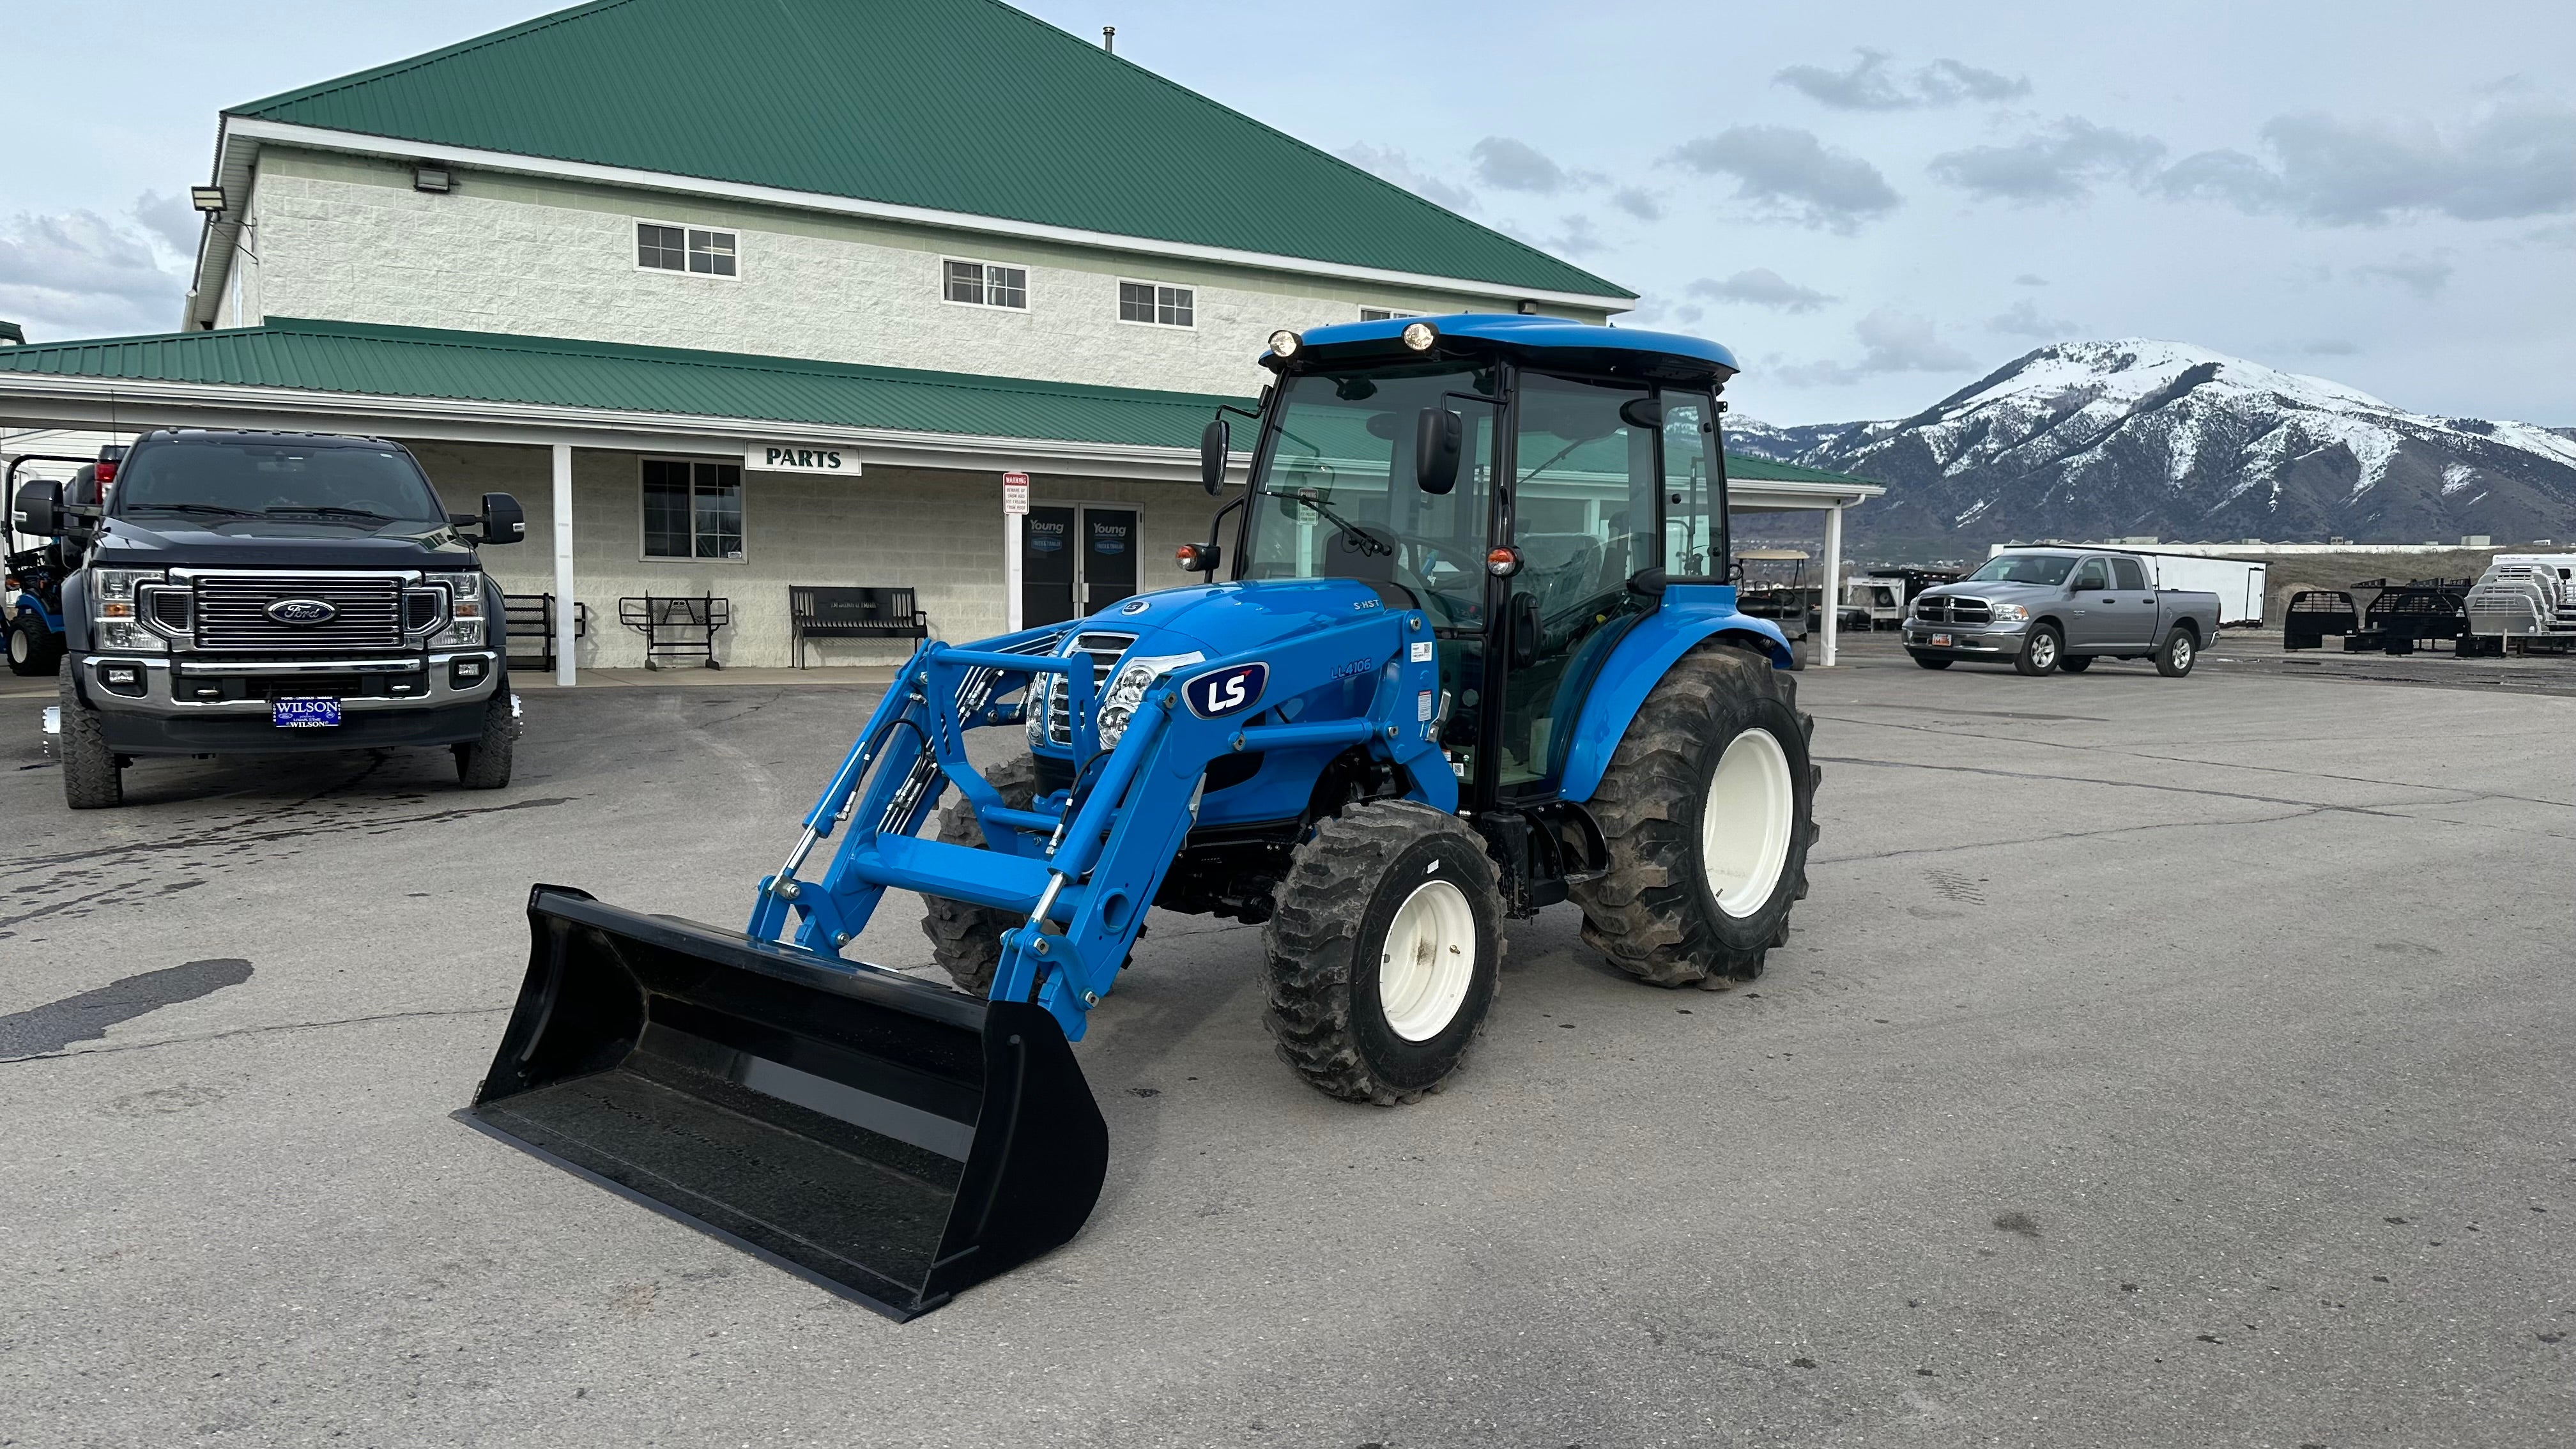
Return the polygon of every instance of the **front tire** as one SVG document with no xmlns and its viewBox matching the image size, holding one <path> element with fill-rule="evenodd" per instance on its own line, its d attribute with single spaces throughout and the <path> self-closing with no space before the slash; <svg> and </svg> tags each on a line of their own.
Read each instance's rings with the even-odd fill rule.
<svg viewBox="0 0 2576 1449">
<path fill-rule="evenodd" d="M 506 676 L 502 677 L 485 708 L 482 734 L 477 740 L 455 744 L 452 748 L 462 789 L 499 789 L 508 786 L 513 771 L 515 741 L 520 732 L 520 723 L 512 707 Z"/>
<path fill-rule="evenodd" d="M 20 676 L 33 677 L 57 673 L 62 655 L 62 644 L 59 638 L 46 629 L 31 611 L 22 611 L 10 621 L 6 640 L 8 663 L 13 673 Z"/>
<path fill-rule="evenodd" d="M 1025 917 L 942 897 L 928 896 L 923 927 L 932 944 L 934 958 L 961 991 L 979 996 L 988 994 L 1003 951 L 1001 934 L 1025 924 Z M 983 774 L 1010 809 L 1028 810 L 1038 793 L 1034 758 L 1024 754 Z M 937 837 L 941 843 L 989 849 L 972 804 L 961 795 L 941 807 Z"/>
<path fill-rule="evenodd" d="M 1571 890 L 1585 914 L 1584 939 L 1619 968 L 1653 984 L 1672 987 L 1715 979 L 1750 980 L 1760 975 L 1769 949 L 1785 941 L 1791 907 L 1806 894 L 1805 863 L 1816 833 L 1811 809 L 1821 773 L 1808 757 L 1812 720 L 1795 708 L 1795 681 L 1757 657 L 1724 645 L 1704 645 L 1678 662 L 1641 704 L 1589 805 L 1609 846 L 1610 867 L 1601 877 Z"/>
<path fill-rule="evenodd" d="M 2053 625 L 2039 624 L 2032 627 L 2026 640 L 2025 646 L 2014 662 L 2016 670 L 2026 676 L 2041 677 L 2057 671 L 2064 659 L 2062 637 Z"/>
<path fill-rule="evenodd" d="M 2187 676 L 2196 664 L 2197 651 L 2195 635 L 2188 629 L 2176 628 L 2168 636 L 2154 656 L 2156 671 L 2164 677 L 2177 678 Z"/>
<path fill-rule="evenodd" d="M 1911 657 L 1918 666 L 1927 670 L 1945 670 L 1955 662 L 1952 658 L 1915 653 Z"/>
<path fill-rule="evenodd" d="M 1295 852 L 1263 931 L 1269 1007 L 1264 1017 L 1282 1059 L 1319 1092 L 1344 1100 L 1392 1106 L 1437 1089 L 1458 1069 L 1494 998 L 1504 946 L 1499 876 L 1479 834 L 1457 817 L 1411 801 L 1372 801 L 1325 819 Z"/>
<path fill-rule="evenodd" d="M 79 698 L 71 663 L 67 657 L 59 667 L 59 745 L 66 803 L 73 810 L 112 808 L 122 806 L 122 762 L 107 743 L 100 713 Z"/>
</svg>

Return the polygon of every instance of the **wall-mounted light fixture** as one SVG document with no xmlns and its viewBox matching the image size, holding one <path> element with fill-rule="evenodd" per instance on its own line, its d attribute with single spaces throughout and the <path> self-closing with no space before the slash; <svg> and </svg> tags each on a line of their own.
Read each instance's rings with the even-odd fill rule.
<svg viewBox="0 0 2576 1449">
<path fill-rule="evenodd" d="M 1535 299 L 1523 299 L 1518 303 L 1517 312 L 1522 315 L 1537 315 L 1540 307 Z"/>
<path fill-rule="evenodd" d="M 451 171 L 443 165 L 417 164 L 414 170 L 413 186 L 416 192 L 446 194 L 453 190 L 453 181 Z"/>
<path fill-rule="evenodd" d="M 220 213 L 226 209 L 226 193 L 221 186 L 199 186 L 190 188 L 190 198 L 192 206 L 197 211 L 211 214 Z"/>
</svg>

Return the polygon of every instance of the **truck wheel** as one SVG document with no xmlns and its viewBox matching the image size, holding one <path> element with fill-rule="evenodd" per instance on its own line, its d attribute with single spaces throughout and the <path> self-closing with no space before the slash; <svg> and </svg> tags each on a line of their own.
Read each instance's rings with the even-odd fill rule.
<svg viewBox="0 0 2576 1449">
<path fill-rule="evenodd" d="M 2016 670 L 2027 676 L 2038 677 L 2050 674 L 2060 667 L 2063 659 L 2062 638 L 2054 626 L 2039 623 L 2031 628 L 2024 648 L 2014 661 Z"/>
<path fill-rule="evenodd" d="M 478 740 L 453 745 L 460 785 L 467 789 L 498 789 L 508 786 L 512 773 L 515 741 L 520 731 L 520 723 L 513 711 L 505 675 L 486 704 L 482 733 Z"/>
<path fill-rule="evenodd" d="M 2094 662 L 2094 657 L 2065 654 L 2060 657 L 2058 668 L 2063 672 L 2070 674 L 2080 674 L 2090 668 Z"/>
<path fill-rule="evenodd" d="M 59 639 L 44 627 L 32 611 L 21 611 L 10 623 L 6 641 L 8 662 L 13 673 L 22 676 L 39 676 L 57 673 L 62 651 Z"/>
<path fill-rule="evenodd" d="M 1940 670 L 1948 668 L 1955 661 L 1951 658 L 1917 653 L 1911 656 L 1919 667 L 1929 670 Z"/>
<path fill-rule="evenodd" d="M 120 807 L 122 803 L 121 760 L 108 745 L 100 713 L 80 701 L 70 661 L 66 658 L 59 667 L 60 732 L 58 738 L 67 806 L 76 810 Z"/>
<path fill-rule="evenodd" d="M 2187 676 L 2196 662 L 2196 639 L 2189 629 L 2178 627 L 2169 634 L 2154 656 L 2155 667 L 2160 675 L 2171 678 Z"/>
<path fill-rule="evenodd" d="M 1311 1085 L 1335 1098 L 1391 1106 L 1436 1089 L 1457 1069 L 1494 999 L 1504 947 L 1498 874 L 1480 836 L 1455 816 L 1410 801 L 1378 801 L 1354 806 L 1319 823 L 1312 837 L 1296 850 L 1264 931 L 1269 1007 L 1264 1016 L 1282 1058 Z"/>
<path fill-rule="evenodd" d="M 1025 917 L 936 896 L 925 897 L 927 909 L 922 925 L 932 944 L 934 958 L 961 991 L 980 996 L 988 993 L 1002 954 L 1001 934 L 1025 924 Z M 983 774 L 1010 808 L 1028 810 L 1036 798 L 1036 769 L 1033 757 L 1023 754 Z M 948 802 L 939 813 L 938 841 L 980 849 L 987 846 L 973 808 L 962 795 Z"/>
<path fill-rule="evenodd" d="M 1796 710 L 1795 681 L 1759 658 L 1729 647 L 1704 645 L 1675 664 L 1640 706 L 1589 804 L 1609 847 L 1610 867 L 1601 877 L 1571 890 L 1585 916 L 1584 939 L 1615 965 L 1652 984 L 1673 987 L 1714 979 L 1750 980 L 1762 973 L 1768 948 L 1785 941 L 1790 908 L 1806 894 L 1805 862 L 1816 833 L 1811 806 L 1821 775 L 1808 756 L 1812 719 Z"/>
</svg>

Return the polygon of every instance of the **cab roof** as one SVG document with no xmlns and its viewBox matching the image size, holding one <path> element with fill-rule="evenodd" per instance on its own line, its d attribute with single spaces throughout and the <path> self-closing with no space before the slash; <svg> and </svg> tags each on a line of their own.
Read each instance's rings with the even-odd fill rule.
<svg viewBox="0 0 2576 1449">
<path fill-rule="evenodd" d="M 1721 344 L 1694 336 L 1583 323 L 1545 316 L 1471 313 L 1416 317 L 1398 317 L 1318 327 L 1299 334 L 1301 345 L 1292 359 L 1265 352 L 1260 364 L 1284 375 L 1352 362 L 1415 357 L 1479 357 L 1499 354 L 1530 364 L 1678 382 L 1720 384 L 1741 370 L 1733 353 Z M 1428 353 L 1413 352 L 1400 341 L 1406 327 L 1427 322 L 1439 336 Z"/>
</svg>

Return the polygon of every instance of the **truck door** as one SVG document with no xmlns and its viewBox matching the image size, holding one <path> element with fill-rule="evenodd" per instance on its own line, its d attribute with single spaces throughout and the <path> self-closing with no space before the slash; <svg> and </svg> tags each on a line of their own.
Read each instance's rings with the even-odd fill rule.
<svg viewBox="0 0 2576 1449">
<path fill-rule="evenodd" d="M 2068 629 L 2065 644 L 2072 653 L 2103 652 L 2115 644 L 2119 626 L 2112 620 L 2112 581 L 2108 560 L 2099 557 L 2083 558 L 2071 577 Z"/>
<path fill-rule="evenodd" d="M 2159 610 L 2155 591 L 2151 588 L 2141 559 L 2115 556 L 2107 561 L 2111 571 L 2111 588 L 2103 607 L 2103 635 L 2107 642 L 2122 648 L 2146 649 L 2155 642 Z"/>
</svg>

